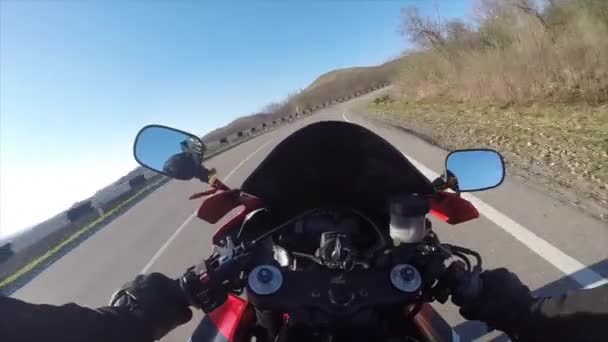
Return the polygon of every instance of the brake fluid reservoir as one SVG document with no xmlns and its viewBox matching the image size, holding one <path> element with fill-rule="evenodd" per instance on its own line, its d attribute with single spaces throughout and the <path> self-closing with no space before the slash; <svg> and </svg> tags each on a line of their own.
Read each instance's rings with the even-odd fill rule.
<svg viewBox="0 0 608 342">
<path fill-rule="evenodd" d="M 393 198 L 390 202 L 390 235 L 395 245 L 402 243 L 414 243 L 419 242 L 427 235 L 426 222 L 426 216 L 430 209 L 430 204 L 429 200 L 416 195 L 404 195 Z"/>
</svg>

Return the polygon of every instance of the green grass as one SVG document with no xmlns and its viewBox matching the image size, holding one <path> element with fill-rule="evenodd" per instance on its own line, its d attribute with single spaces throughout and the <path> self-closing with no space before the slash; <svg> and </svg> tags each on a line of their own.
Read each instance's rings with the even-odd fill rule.
<svg viewBox="0 0 608 342">
<path fill-rule="evenodd" d="M 496 106 L 489 104 L 472 103 L 395 101 L 385 100 L 378 104 L 369 104 L 371 111 L 381 118 L 395 121 L 399 126 L 423 135 L 438 145 L 448 150 L 475 147 L 491 147 L 503 152 L 510 164 L 512 173 L 519 173 L 521 176 L 545 183 L 554 188 L 558 185 L 574 191 L 599 205 L 608 206 L 608 106 L 601 106 L 554 104 L 538 104 L 531 106 Z"/>
</svg>

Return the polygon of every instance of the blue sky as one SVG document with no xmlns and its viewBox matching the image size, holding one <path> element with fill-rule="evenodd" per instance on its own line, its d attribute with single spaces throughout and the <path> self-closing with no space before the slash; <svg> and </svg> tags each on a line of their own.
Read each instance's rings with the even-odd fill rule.
<svg viewBox="0 0 608 342">
<path fill-rule="evenodd" d="M 425 12 L 433 11 L 432 1 L 245 1 L 241 2 L 137 1 L 0 1 L 0 236 L 19 230 L 48 218 L 113 181 L 135 166 L 131 153 L 131 144 L 139 128 L 148 123 L 162 123 L 201 134 L 227 123 L 236 117 L 257 111 L 266 103 L 280 99 L 288 93 L 306 86 L 319 75 L 332 69 L 351 66 L 377 64 L 397 55 L 407 46 L 397 32 L 401 8 L 415 3 Z M 467 16 L 469 1 L 439 1 L 439 7 L 444 16 Z"/>
</svg>

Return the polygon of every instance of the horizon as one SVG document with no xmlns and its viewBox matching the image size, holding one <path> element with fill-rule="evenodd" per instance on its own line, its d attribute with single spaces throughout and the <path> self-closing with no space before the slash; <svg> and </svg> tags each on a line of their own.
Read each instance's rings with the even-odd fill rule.
<svg viewBox="0 0 608 342">
<path fill-rule="evenodd" d="M 203 135 L 240 117 L 257 112 L 270 102 L 280 101 L 290 93 L 306 87 L 322 74 L 341 68 L 378 65 L 399 55 L 409 47 L 398 31 L 401 8 L 417 4 L 423 13 L 432 13 L 434 5 L 421 1 L 359 2 L 278 3 L 267 1 L 253 3 L 141 2 L 19 2 L 1 1 L 0 6 L 0 218 L 0 239 L 25 231 L 52 217 L 114 182 L 137 166 L 131 155 L 131 145 L 138 128 L 150 123 L 164 124 Z M 442 16 L 465 18 L 470 8 L 470 0 L 457 2 L 443 0 L 439 3 Z"/>
</svg>

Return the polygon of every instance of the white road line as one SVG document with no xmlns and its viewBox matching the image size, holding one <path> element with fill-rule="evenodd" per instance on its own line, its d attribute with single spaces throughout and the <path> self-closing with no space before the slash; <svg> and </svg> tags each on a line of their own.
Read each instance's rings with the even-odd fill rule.
<svg viewBox="0 0 608 342">
<path fill-rule="evenodd" d="M 342 113 L 342 119 L 343 117 L 344 121 L 351 123 L 353 122 L 347 117 L 345 112 Z"/>
<path fill-rule="evenodd" d="M 460 335 L 451 327 L 450 326 L 451 332 L 451 341 L 454 342 L 460 342 Z M 404 154 L 404 156 L 414 164 L 421 172 L 425 173 L 426 176 L 429 177 L 420 166 L 425 167 L 423 168 L 427 170 L 425 171 L 430 171 L 432 174 L 432 171 L 421 164 L 417 163 L 418 165 L 415 164 L 414 161 Z M 342 117 L 345 121 L 349 123 L 353 123 L 353 121 L 352 121 L 347 117 L 346 112 L 342 112 Z M 437 177 L 432 177 L 435 178 Z"/>
<path fill-rule="evenodd" d="M 266 142 L 244 159 L 232 170 L 225 176 L 223 180 L 227 181 L 243 164 L 265 147 L 269 145 L 273 140 L 271 139 Z"/>
<path fill-rule="evenodd" d="M 197 212 L 196 211 L 189 216 L 165 242 L 149 261 L 143 268 L 140 272 L 140 274 L 147 273 L 152 266 L 172 242 L 179 234 L 196 216 Z"/>
<path fill-rule="evenodd" d="M 608 283 L 608 280 L 579 261 L 563 252 L 556 247 L 516 222 L 478 198 L 469 194 L 464 194 L 463 197 L 471 202 L 481 213 L 514 237 L 530 249 L 535 252 L 578 283 L 584 288 L 593 288 Z"/>
<path fill-rule="evenodd" d="M 147 273 L 149 270 L 168 247 L 173 241 L 188 224 L 197 216 L 198 208 L 186 219 L 160 248 L 143 268 L 140 273 L 141 274 Z M 266 142 L 244 159 L 223 178 L 223 181 L 227 181 L 244 163 L 265 147 L 269 145 L 273 140 L 271 139 Z"/>
<path fill-rule="evenodd" d="M 511 219 L 499 211 L 477 197 L 470 194 L 463 194 L 462 196 L 473 204 L 481 214 L 508 233 L 534 252 L 585 288 L 593 288 L 608 283 L 608 280 L 576 259 L 568 255 L 520 224 Z M 404 153 L 402 154 L 427 177 L 432 180 L 440 175 L 408 155 Z M 344 112 L 342 115 L 346 121 L 351 122 Z"/>
</svg>

